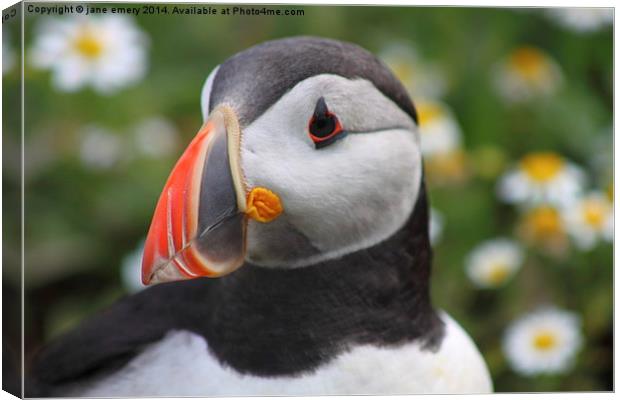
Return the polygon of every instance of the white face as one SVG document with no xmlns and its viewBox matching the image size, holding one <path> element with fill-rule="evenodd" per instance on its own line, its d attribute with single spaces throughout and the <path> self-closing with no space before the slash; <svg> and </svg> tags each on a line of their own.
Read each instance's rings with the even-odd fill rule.
<svg viewBox="0 0 620 400">
<path fill-rule="evenodd" d="M 410 117 L 369 82 L 361 79 L 351 80 L 339 76 L 326 74 L 312 77 L 301 82 L 283 96 L 262 115 L 241 131 L 241 162 L 248 188 L 259 186 L 269 188 L 280 196 L 284 209 L 283 215 L 267 224 L 250 220 L 248 226 L 247 261 L 261 266 L 299 267 L 334 258 L 374 245 L 388 238 L 404 225 L 414 208 L 421 180 L 421 154 L 417 128 Z M 309 122 L 320 97 L 324 98 L 330 112 L 337 116 L 347 136 L 318 150 L 308 132 Z M 202 95 L 208 97 L 209 78 Z"/>
</svg>

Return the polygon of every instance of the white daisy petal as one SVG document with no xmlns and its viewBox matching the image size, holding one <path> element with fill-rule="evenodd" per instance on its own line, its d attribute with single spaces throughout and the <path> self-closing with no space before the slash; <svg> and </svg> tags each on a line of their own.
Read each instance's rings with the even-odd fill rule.
<svg viewBox="0 0 620 400">
<path fill-rule="evenodd" d="M 419 119 L 422 153 L 427 157 L 439 154 L 446 154 L 459 148 L 461 144 L 461 129 L 453 114 L 445 104 L 435 101 L 423 100 L 419 100 L 416 104 Z"/>
<path fill-rule="evenodd" d="M 579 33 L 591 32 L 596 31 L 613 24 L 613 8 L 579 8 L 567 7 L 565 8 L 555 8 L 547 10 L 547 14 L 560 25 Z"/>
<path fill-rule="evenodd" d="M 33 45 L 29 52 L 29 63 L 37 68 L 52 70 L 54 83 L 59 90 L 74 91 L 86 86 L 92 86 L 98 93 L 109 94 L 140 80 L 146 73 L 147 60 L 146 56 L 147 38 L 129 17 L 109 15 L 98 17 L 73 16 L 64 18 L 48 18 L 43 20 L 36 31 L 36 37 Z"/>
<path fill-rule="evenodd" d="M 516 49 L 495 67 L 492 78 L 499 95 L 506 101 L 512 103 L 528 101 L 538 97 L 548 96 L 556 92 L 563 80 L 563 75 L 557 63 L 548 55 L 539 49 L 528 46 L 524 46 Z"/>
<path fill-rule="evenodd" d="M 519 203 L 523 202 L 527 199 L 528 191 L 528 181 L 526 177 L 518 171 L 512 170 L 505 174 L 500 180 L 498 186 L 498 196 L 507 203 Z"/>
<path fill-rule="evenodd" d="M 140 122 L 135 129 L 135 140 L 137 149 L 144 155 L 152 157 L 160 157 L 170 154 L 175 150 L 177 143 L 177 137 L 178 133 L 172 123 L 162 118 L 155 117 L 146 119 Z"/>
<path fill-rule="evenodd" d="M 52 78 L 53 84 L 60 90 L 69 92 L 78 90 L 82 86 L 89 80 L 92 73 L 88 66 L 75 57 L 69 56 L 58 62 L 54 68 L 55 73 Z"/>
<path fill-rule="evenodd" d="M 7 73 L 12 70 L 16 63 L 14 52 L 11 48 L 10 44 L 11 44 L 9 31 L 3 32 L 2 47 L 2 69 L 3 75 Z"/>
<path fill-rule="evenodd" d="M 506 283 L 521 267 L 524 258 L 523 251 L 517 243 L 508 239 L 500 238 L 484 242 L 476 247 L 467 257 L 465 266 L 467 275 L 476 286 L 482 288 L 493 288 L 498 287 Z"/>
<path fill-rule="evenodd" d="M 96 126 L 89 126 L 80 131 L 80 138 L 81 142 L 79 155 L 84 165 L 90 168 L 102 170 L 113 167 L 120 159 L 122 155 L 122 143 L 119 136 L 103 128 Z"/>
<path fill-rule="evenodd" d="M 594 247 L 599 240 L 610 241 L 613 239 L 613 205 L 610 199 L 603 192 L 592 192 L 587 194 L 563 208 L 563 218 L 566 224 L 568 232 L 579 249 L 588 250 Z"/>
<path fill-rule="evenodd" d="M 417 98 L 421 97 L 436 98 L 442 97 L 445 93 L 447 86 L 447 82 L 439 67 L 431 63 L 421 60 L 417 53 L 416 49 L 411 45 L 397 42 L 391 44 L 383 49 L 379 54 L 379 58 L 383 60 L 399 79 L 408 91 L 412 97 Z"/>
<path fill-rule="evenodd" d="M 142 283 L 141 278 L 141 266 L 145 240 L 143 239 L 134 250 L 123 258 L 120 271 L 121 275 L 121 281 L 126 290 L 131 293 L 137 292 L 146 288 Z"/>
<path fill-rule="evenodd" d="M 448 105 L 437 100 L 421 99 L 416 102 L 418 114 L 421 147 L 424 158 L 428 181 L 433 185 L 456 184 L 463 182 L 469 174 L 467 155 L 462 147 L 462 132 L 457 120 Z"/>
<path fill-rule="evenodd" d="M 505 173 L 498 182 L 497 191 L 499 197 L 505 202 L 515 204 L 525 204 L 529 205 L 547 203 L 558 205 L 564 205 L 573 201 L 581 192 L 585 184 L 585 175 L 581 169 L 557 154 L 549 152 L 536 152 L 527 154 L 520 160 L 519 164 Z"/>
<path fill-rule="evenodd" d="M 525 315 L 512 323 L 508 328 L 503 339 L 502 347 L 509 363 L 516 372 L 527 376 L 544 373 L 560 373 L 568 371 L 573 365 L 575 356 L 582 344 L 582 338 L 580 330 L 580 320 L 576 314 L 554 308 L 544 308 L 529 314 Z"/>
<path fill-rule="evenodd" d="M 145 73 L 145 63 L 141 53 L 137 52 L 128 51 L 120 53 L 114 57 L 119 60 L 119 63 L 111 63 L 103 61 L 98 63 L 96 69 L 98 78 L 92 84 L 101 91 L 105 91 L 109 88 L 110 91 L 115 91 L 116 89 L 124 86 L 135 80 L 140 79 Z"/>
</svg>

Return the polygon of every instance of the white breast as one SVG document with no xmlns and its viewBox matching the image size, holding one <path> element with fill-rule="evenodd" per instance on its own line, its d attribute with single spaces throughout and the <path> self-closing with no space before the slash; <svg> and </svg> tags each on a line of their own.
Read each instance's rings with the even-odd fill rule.
<svg viewBox="0 0 620 400">
<path fill-rule="evenodd" d="M 207 344 L 203 337 L 186 331 L 174 331 L 167 335 L 163 340 L 148 347 L 125 367 L 106 378 L 72 387 L 66 391 L 66 395 L 102 397 L 159 396 L 285 395 L 360 394 L 473 393 L 483 393 L 492 391 L 492 385 L 486 365 L 472 340 L 452 318 L 443 312 L 441 316 L 446 325 L 446 334 L 440 348 L 435 352 L 420 349 L 417 343 L 396 347 L 359 346 L 339 356 L 335 360 L 313 372 L 296 377 L 264 378 L 240 374 L 230 368 L 222 366 L 207 350 Z"/>
</svg>

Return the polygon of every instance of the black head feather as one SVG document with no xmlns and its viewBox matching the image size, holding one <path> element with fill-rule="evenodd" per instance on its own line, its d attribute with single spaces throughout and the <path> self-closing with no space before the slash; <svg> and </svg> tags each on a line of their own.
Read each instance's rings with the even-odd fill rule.
<svg viewBox="0 0 620 400">
<path fill-rule="evenodd" d="M 294 37 L 278 40 L 268 41 L 238 53 L 220 65 L 214 79 L 209 103 L 211 112 L 218 104 L 228 103 L 234 106 L 242 126 L 246 126 L 258 117 L 296 84 L 310 77 L 321 74 L 335 74 L 349 79 L 360 78 L 370 81 L 380 91 L 394 102 L 417 122 L 417 113 L 405 89 L 400 82 L 391 72 L 387 66 L 371 53 L 356 45 L 336 40 L 314 37 Z"/>
</svg>

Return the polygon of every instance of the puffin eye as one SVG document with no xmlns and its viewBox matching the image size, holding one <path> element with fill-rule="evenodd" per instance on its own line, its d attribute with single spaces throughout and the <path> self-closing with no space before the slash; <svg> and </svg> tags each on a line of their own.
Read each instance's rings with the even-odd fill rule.
<svg viewBox="0 0 620 400">
<path fill-rule="evenodd" d="M 317 149 L 332 143 L 338 139 L 343 137 L 342 133 L 344 133 L 341 125 L 337 117 L 329 111 L 323 97 L 321 97 L 317 102 L 314 112 L 309 122 L 309 135 Z"/>
</svg>

